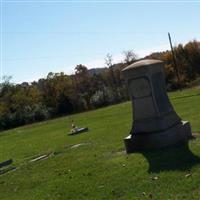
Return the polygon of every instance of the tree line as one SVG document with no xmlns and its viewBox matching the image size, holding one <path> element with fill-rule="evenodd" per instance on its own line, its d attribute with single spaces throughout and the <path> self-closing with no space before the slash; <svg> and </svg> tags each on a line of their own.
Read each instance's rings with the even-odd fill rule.
<svg viewBox="0 0 200 200">
<path fill-rule="evenodd" d="M 165 68 L 166 82 L 169 90 L 174 90 L 180 87 L 187 87 L 188 84 L 192 81 L 199 77 L 200 73 L 200 42 L 196 40 L 195 40 L 188 42 L 186 45 L 180 44 L 174 48 L 176 62 L 177 64 L 177 69 L 179 76 L 180 81 L 178 81 L 171 51 L 157 52 L 147 56 L 145 58 L 157 59 L 161 60 L 165 62 Z"/>
<path fill-rule="evenodd" d="M 46 77 L 30 83 L 25 82 L 20 84 L 12 84 L 9 77 L 5 77 L 4 81 L 0 86 L 0 130 L 3 130 L 52 118 L 93 109 L 129 100 L 127 88 L 122 76 L 121 70 L 139 59 L 133 51 L 123 51 L 124 59 L 121 63 L 113 64 L 112 55 L 108 54 L 105 59 L 106 68 L 92 72 L 84 65 L 80 64 L 75 67 L 75 74 L 71 75 L 68 75 L 62 72 L 58 73 L 54 73 L 50 72 Z M 195 40 L 184 45 L 180 44 L 175 47 L 175 54 L 178 66 L 178 70 L 180 77 L 180 81 L 178 82 L 175 72 L 171 51 L 157 52 L 147 56 L 145 58 L 157 59 L 165 61 L 165 70 L 167 86 L 168 90 L 174 90 L 181 86 L 181 87 L 185 87 L 200 75 L 200 42 Z"/>
</svg>

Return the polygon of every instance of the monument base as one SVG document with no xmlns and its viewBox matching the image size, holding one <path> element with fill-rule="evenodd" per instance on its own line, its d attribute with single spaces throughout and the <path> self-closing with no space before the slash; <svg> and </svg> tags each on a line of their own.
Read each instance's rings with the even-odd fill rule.
<svg viewBox="0 0 200 200">
<path fill-rule="evenodd" d="M 176 144 L 185 142 L 191 138 L 192 138 L 190 123 L 187 121 L 182 121 L 182 122 L 164 131 L 151 133 L 146 133 L 136 134 L 130 135 L 124 139 L 125 146 L 126 148 L 126 152 L 129 153 L 145 150 L 150 149 L 157 149 L 165 147 L 172 146 Z"/>
</svg>

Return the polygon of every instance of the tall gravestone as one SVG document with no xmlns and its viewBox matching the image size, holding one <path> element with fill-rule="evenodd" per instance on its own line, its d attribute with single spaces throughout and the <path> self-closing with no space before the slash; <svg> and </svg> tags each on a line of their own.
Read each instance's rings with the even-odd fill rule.
<svg viewBox="0 0 200 200">
<path fill-rule="evenodd" d="M 132 128 L 129 136 L 124 139 L 125 144 L 127 153 L 141 150 L 150 149 L 160 148 L 170 146 L 178 143 L 187 141 L 191 136 L 191 130 L 190 123 L 186 121 L 181 121 L 180 117 L 177 115 L 172 106 L 167 95 L 165 86 L 164 63 L 161 61 L 148 59 L 150 60 L 143 60 L 136 62 L 122 70 L 122 73 L 127 83 L 129 92 L 131 97 L 133 110 L 133 119 Z"/>
</svg>

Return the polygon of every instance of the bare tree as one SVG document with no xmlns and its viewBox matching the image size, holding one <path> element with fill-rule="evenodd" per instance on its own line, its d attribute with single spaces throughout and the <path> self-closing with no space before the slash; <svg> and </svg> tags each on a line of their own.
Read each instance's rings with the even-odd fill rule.
<svg viewBox="0 0 200 200">
<path fill-rule="evenodd" d="M 114 70 L 113 60 L 112 55 L 108 53 L 105 58 L 105 63 L 106 65 L 109 69 L 110 80 L 111 86 L 114 96 L 114 101 L 117 102 L 119 98 L 118 96 L 118 92 L 117 83 Z"/>
<path fill-rule="evenodd" d="M 123 52 L 124 56 L 124 62 L 128 64 L 130 64 L 134 62 L 137 58 L 137 56 L 134 52 L 133 50 L 128 50 Z"/>
<path fill-rule="evenodd" d="M 105 63 L 108 68 L 109 68 L 114 64 L 112 63 L 113 61 L 112 55 L 108 53 L 105 58 Z"/>
</svg>

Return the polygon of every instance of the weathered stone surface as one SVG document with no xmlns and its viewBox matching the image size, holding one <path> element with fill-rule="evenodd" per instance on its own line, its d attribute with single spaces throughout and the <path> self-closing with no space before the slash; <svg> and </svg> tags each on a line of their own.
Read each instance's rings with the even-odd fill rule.
<svg viewBox="0 0 200 200">
<path fill-rule="evenodd" d="M 136 151 L 152 149 L 157 149 L 177 144 L 182 142 L 186 142 L 187 140 L 191 138 L 191 130 L 190 123 L 186 121 L 184 121 L 168 129 L 164 130 L 160 132 L 156 132 L 139 134 L 130 135 L 124 139 L 126 149 L 127 153 L 135 152 Z"/>
<path fill-rule="evenodd" d="M 182 137 L 188 139 L 191 135 L 191 131 L 189 127 L 189 123 L 182 124 L 180 117 L 176 113 L 173 108 L 170 102 L 166 92 L 165 86 L 164 65 L 162 61 L 156 60 L 141 60 L 125 68 L 122 72 L 125 79 L 127 83 L 131 98 L 132 102 L 134 120 L 132 124 L 132 128 L 129 137 L 125 138 L 125 144 L 127 148 L 127 152 L 129 152 L 129 149 L 137 149 L 156 148 L 165 146 L 169 146 L 180 141 Z M 182 133 L 179 133 L 181 129 Z M 129 147 L 132 145 L 133 147 Z M 167 137 L 169 140 L 168 142 Z"/>
<path fill-rule="evenodd" d="M 48 155 L 43 155 L 38 157 L 37 157 L 31 160 L 30 161 L 30 162 L 34 162 L 42 160 L 48 158 Z"/>
<path fill-rule="evenodd" d="M 71 131 L 68 135 L 75 135 L 81 133 L 87 132 L 89 130 L 87 126 L 86 128 L 77 128 Z"/>
<path fill-rule="evenodd" d="M 0 163 L 0 168 L 7 166 L 13 163 L 13 160 L 11 159 L 4 161 Z"/>
</svg>

